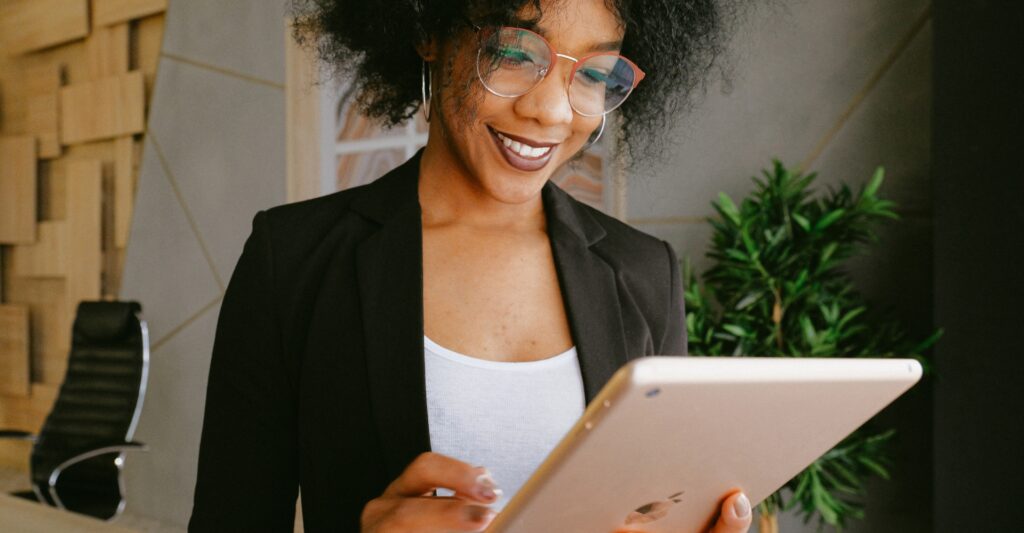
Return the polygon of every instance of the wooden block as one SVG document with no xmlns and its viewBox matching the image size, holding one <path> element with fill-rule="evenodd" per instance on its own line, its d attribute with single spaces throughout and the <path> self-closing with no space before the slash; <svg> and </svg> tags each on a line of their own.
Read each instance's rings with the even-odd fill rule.
<svg viewBox="0 0 1024 533">
<path fill-rule="evenodd" d="M 51 161 L 42 161 L 39 166 L 38 182 L 39 182 L 38 220 L 64 220 L 66 203 L 65 198 L 65 178 L 63 161 L 59 158 Z"/>
<path fill-rule="evenodd" d="M 0 5 L 0 38 L 3 44 L 2 49 L 8 54 L 17 54 L 37 50 L 83 37 L 88 34 L 88 0 L 4 0 Z"/>
<path fill-rule="evenodd" d="M 28 441 L 21 441 L 4 439 L 0 441 L 0 466 L 27 474 L 29 466 L 29 458 L 32 447 L 32 443 Z M 5 423 L 4 419 L 0 416 L 0 424 L 5 428 L 16 429 L 15 425 Z M 4 413 L 5 398 L 0 395 L 0 415 Z"/>
<path fill-rule="evenodd" d="M 167 0 L 92 0 L 93 27 L 113 24 L 147 16 L 165 11 L 167 7 Z"/>
<path fill-rule="evenodd" d="M 144 111 L 145 107 L 143 74 L 138 70 L 129 73 L 65 87 L 60 90 L 61 122 L 61 141 L 64 145 L 138 133 L 144 130 Z"/>
<path fill-rule="evenodd" d="M 36 65 L 30 65 L 25 68 L 24 78 L 25 92 L 27 101 L 26 120 L 26 131 L 35 135 L 37 139 L 37 156 L 41 159 L 48 159 L 59 157 L 61 153 L 61 147 L 59 141 L 59 116 L 58 93 L 61 84 L 60 75 L 61 70 L 60 66 L 52 62 L 47 61 Z"/>
<path fill-rule="evenodd" d="M 127 22 L 115 25 L 96 28 L 85 42 L 90 78 L 94 80 L 127 73 L 129 69 L 129 28 Z"/>
<path fill-rule="evenodd" d="M 146 92 L 146 100 L 149 101 L 151 97 L 160 56 L 161 47 L 164 28 L 164 14 L 158 14 L 139 20 L 136 27 L 135 40 L 135 51 L 136 67 L 144 73 Z"/>
<path fill-rule="evenodd" d="M 66 369 L 67 359 L 70 348 L 71 326 L 67 311 L 65 278 L 27 278 L 12 276 L 6 271 L 5 280 L 6 293 L 4 298 L 8 301 L 29 306 L 31 331 L 30 340 L 32 381 L 55 384 L 60 384 Z"/>
<path fill-rule="evenodd" d="M 34 244 L 11 246 L 9 257 L 9 267 L 13 275 L 25 277 L 64 277 L 67 272 L 67 263 L 66 254 L 68 244 L 66 230 L 66 225 L 64 221 L 43 221 L 38 224 L 38 240 Z"/>
<path fill-rule="evenodd" d="M 37 191 L 36 140 L 33 136 L 0 137 L 0 243 L 10 244 L 31 243 L 36 240 L 36 205 Z"/>
<path fill-rule="evenodd" d="M 30 95 L 27 104 L 27 129 L 36 136 L 38 157 L 42 159 L 50 159 L 61 156 L 61 146 L 59 140 L 59 107 L 57 91 L 47 93 Z"/>
<path fill-rule="evenodd" d="M 30 427 L 35 428 L 40 429 L 46 418 L 52 409 L 59 393 L 60 386 L 56 384 L 36 383 L 32 383 L 30 388 L 29 423 Z"/>
<path fill-rule="evenodd" d="M 67 207 L 66 215 L 68 232 L 67 262 L 74 267 L 69 269 L 66 277 L 67 315 L 70 323 L 79 302 L 83 300 L 100 300 L 102 288 L 102 216 L 103 194 L 102 166 L 99 160 L 80 160 L 69 163 L 67 167 Z"/>
<path fill-rule="evenodd" d="M 0 394 L 20 396 L 29 395 L 30 375 L 29 324 L 29 310 L 27 306 L 6 304 L 0 306 Z"/>
<path fill-rule="evenodd" d="M 118 248 L 126 248 L 130 229 L 135 188 L 135 155 L 136 151 L 135 142 L 131 136 L 115 138 L 114 145 L 115 156 L 114 165 L 114 245 Z"/>
</svg>

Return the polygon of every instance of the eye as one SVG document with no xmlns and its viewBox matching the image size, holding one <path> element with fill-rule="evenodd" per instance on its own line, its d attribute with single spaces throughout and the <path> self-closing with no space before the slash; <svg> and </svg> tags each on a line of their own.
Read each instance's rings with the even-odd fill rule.
<svg viewBox="0 0 1024 533">
<path fill-rule="evenodd" d="M 588 85 L 599 85 L 606 84 L 609 78 L 608 72 L 603 72 L 594 68 L 588 68 L 581 68 L 579 71 L 579 77 L 582 82 Z"/>
<path fill-rule="evenodd" d="M 504 68 L 517 68 L 529 66 L 535 62 L 529 52 L 520 47 L 504 45 L 488 47 L 487 52 L 492 58 L 492 63 L 496 66 Z"/>
</svg>

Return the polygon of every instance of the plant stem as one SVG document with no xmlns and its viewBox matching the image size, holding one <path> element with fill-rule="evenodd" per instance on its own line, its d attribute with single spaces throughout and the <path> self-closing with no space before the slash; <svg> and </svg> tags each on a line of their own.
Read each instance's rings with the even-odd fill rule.
<svg viewBox="0 0 1024 533">
<path fill-rule="evenodd" d="M 772 315 L 772 320 L 774 324 L 775 333 L 777 348 L 781 352 L 783 348 L 783 336 L 781 324 L 784 311 L 781 304 L 781 296 L 780 292 L 777 288 L 773 288 L 774 300 Z"/>
<path fill-rule="evenodd" d="M 763 513 L 759 515 L 759 533 L 778 533 L 778 522 L 776 513 Z"/>
</svg>

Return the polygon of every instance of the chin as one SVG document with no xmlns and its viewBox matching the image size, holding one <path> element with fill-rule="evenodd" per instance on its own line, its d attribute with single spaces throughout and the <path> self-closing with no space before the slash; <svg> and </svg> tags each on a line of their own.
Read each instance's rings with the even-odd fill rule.
<svg viewBox="0 0 1024 533">
<path fill-rule="evenodd" d="M 524 174 L 506 169 L 498 169 L 490 174 L 491 178 L 482 184 L 484 188 L 491 197 L 503 203 L 510 204 L 522 204 L 536 199 L 552 172 Z"/>
</svg>

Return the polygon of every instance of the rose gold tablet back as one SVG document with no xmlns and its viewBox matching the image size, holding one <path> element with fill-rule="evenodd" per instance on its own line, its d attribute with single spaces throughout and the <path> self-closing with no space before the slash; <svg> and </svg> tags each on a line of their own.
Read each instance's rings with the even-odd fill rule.
<svg viewBox="0 0 1024 533">
<path fill-rule="evenodd" d="M 922 367 L 910 359 L 838 359 L 698 357 L 649 357 L 638 359 L 620 369 L 588 407 L 584 415 L 489 527 L 489 533 L 610 533 L 616 530 L 671 533 L 704 531 L 713 520 L 723 494 L 742 487 L 755 506 L 918 381 Z"/>
</svg>

